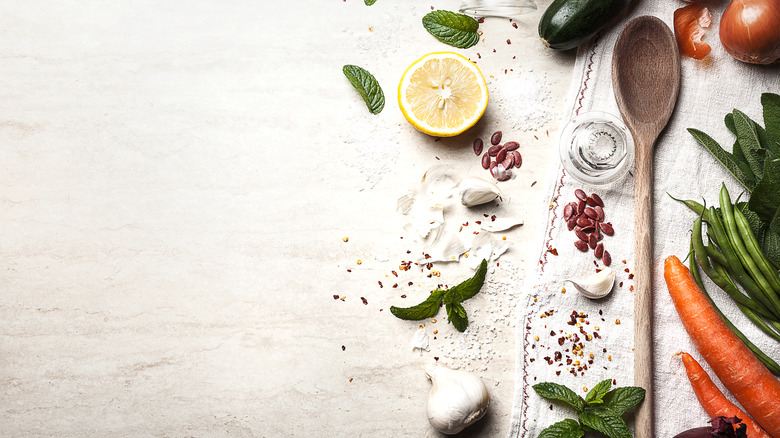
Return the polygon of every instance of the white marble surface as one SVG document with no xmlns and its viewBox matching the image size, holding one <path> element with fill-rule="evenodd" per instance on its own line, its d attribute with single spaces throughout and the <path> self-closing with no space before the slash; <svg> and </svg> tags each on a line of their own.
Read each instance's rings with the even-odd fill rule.
<svg viewBox="0 0 780 438">
<path fill-rule="evenodd" d="M 436 355 L 444 363 L 476 371 L 489 386 L 493 399 L 489 416 L 465 435 L 502 437 L 508 428 L 513 384 L 513 308 L 538 257 L 537 237 L 550 165 L 556 160 L 553 141 L 570 79 L 574 56 L 545 50 L 536 38 L 536 23 L 547 1 L 513 28 L 507 20 L 490 18 L 483 23 L 484 41 L 462 53 L 476 60 L 488 78 L 492 101 L 481 123 L 461 137 L 438 141 L 415 131 L 401 116 L 395 97 L 398 79 L 409 63 L 428 52 L 451 50 L 428 35 L 419 22 L 431 7 L 456 10 L 458 1 L 380 0 L 370 8 L 358 0 L 308 0 L 295 2 L 257 1 L 20 2 L 0 4 L 0 94 L 0 270 L 0 436 L 201 436 L 436 436 L 423 413 L 429 386 L 421 366 Z M 394 202 L 430 165 L 446 162 L 464 173 L 484 174 L 470 147 L 474 136 L 487 137 L 496 129 L 521 142 L 525 165 L 503 188 L 525 211 L 525 225 L 506 234 L 516 245 L 491 271 L 486 289 L 466 305 L 477 333 L 458 334 L 441 313 L 437 323 L 425 323 L 431 334 L 431 352 L 412 352 L 408 345 L 418 324 L 395 319 L 387 310 L 390 305 L 411 305 L 439 282 L 455 284 L 472 272 L 463 266 L 437 265 L 441 278 L 410 271 L 395 291 L 389 274 L 414 246 L 404 235 Z M 359 64 L 374 73 L 387 94 L 387 105 L 380 115 L 372 117 L 340 71 L 343 64 Z M 511 102 L 523 90 L 518 81 L 541 88 L 545 114 L 519 119 Z"/>
</svg>

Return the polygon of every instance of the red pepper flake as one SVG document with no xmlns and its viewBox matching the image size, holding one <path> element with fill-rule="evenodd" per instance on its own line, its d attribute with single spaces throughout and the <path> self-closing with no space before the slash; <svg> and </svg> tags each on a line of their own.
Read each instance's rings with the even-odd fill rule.
<svg viewBox="0 0 780 438">
<path fill-rule="evenodd" d="M 407 297 L 404 293 L 402 296 L 401 294 L 401 298 L 406 298 Z"/>
<path fill-rule="evenodd" d="M 333 296 L 334 300 L 338 300 L 339 299 L 339 295 L 335 294 Z"/>
<path fill-rule="evenodd" d="M 623 287 L 623 282 L 620 282 L 619 285 L 619 287 Z"/>
<path fill-rule="evenodd" d="M 379 287 L 382 288 L 383 288 L 383 285 L 381 281 L 378 281 Z"/>
<path fill-rule="evenodd" d="M 481 59 L 481 57 L 480 53 L 477 53 L 478 58 Z"/>
<path fill-rule="evenodd" d="M 408 281 L 408 286 L 412 286 L 413 284 L 414 283 L 410 281 L 409 283 Z"/>
<path fill-rule="evenodd" d="M 518 27 L 517 23 L 512 23 L 512 25 L 516 30 Z"/>
<path fill-rule="evenodd" d="M 634 286 L 632 284 L 629 288 L 630 291 L 633 291 L 634 290 Z"/>
<path fill-rule="evenodd" d="M 484 23 L 485 19 L 484 17 L 481 17 L 477 19 L 478 23 Z"/>
<path fill-rule="evenodd" d="M 624 272 L 629 273 L 630 272 L 629 268 L 625 268 L 624 271 Z"/>
<path fill-rule="evenodd" d="M 353 380 L 353 378 L 349 378 L 349 382 L 352 382 Z"/>
<path fill-rule="evenodd" d="M 628 279 L 630 280 L 634 278 L 634 274 L 632 272 L 630 275 L 629 273 Z"/>
<path fill-rule="evenodd" d="M 341 347 L 343 352 L 344 351 L 345 351 L 346 348 L 345 345 L 342 345 Z"/>
<path fill-rule="evenodd" d="M 396 271 L 394 270 L 392 270 L 391 273 L 396 277 L 398 277 L 398 275 Z"/>
<path fill-rule="evenodd" d="M 350 273 L 353 271 L 351 269 L 347 269 L 347 272 Z"/>
<path fill-rule="evenodd" d="M 398 286 L 398 283 L 394 283 L 392 287 L 395 288 L 399 287 Z"/>
<path fill-rule="evenodd" d="M 496 53 L 496 49 L 493 49 L 493 53 Z"/>
<path fill-rule="evenodd" d="M 361 299 L 364 305 L 367 305 L 368 303 L 367 299 L 363 297 L 361 297 Z"/>
<path fill-rule="evenodd" d="M 509 39 L 506 40 L 507 44 L 511 44 L 511 40 Z"/>
</svg>

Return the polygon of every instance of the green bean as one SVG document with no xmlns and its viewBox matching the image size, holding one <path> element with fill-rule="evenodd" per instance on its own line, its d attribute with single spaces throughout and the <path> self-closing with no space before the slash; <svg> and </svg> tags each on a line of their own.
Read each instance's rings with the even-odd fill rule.
<svg viewBox="0 0 780 438">
<path fill-rule="evenodd" d="M 735 300 L 735 303 L 740 310 L 744 313 L 749 320 L 761 330 L 774 339 L 780 342 L 780 332 L 777 331 L 780 324 L 771 320 L 765 321 L 758 316 L 755 312 Z M 726 274 L 722 267 L 715 266 L 715 270 L 722 270 L 721 273 Z M 734 288 L 736 286 L 729 278 L 728 280 Z"/>
<path fill-rule="evenodd" d="M 698 203 L 698 202 L 691 200 L 684 200 L 678 199 L 674 197 L 669 194 L 670 197 L 674 200 L 680 202 L 684 204 L 690 209 L 700 215 L 701 215 L 705 208 L 703 205 Z"/>
<path fill-rule="evenodd" d="M 717 242 L 721 249 L 727 261 L 726 267 L 735 279 L 745 290 L 749 296 L 763 305 L 767 311 L 772 312 L 776 317 L 780 318 L 780 313 L 776 313 L 774 308 L 762 291 L 745 271 L 736 254 L 730 242 L 725 230 L 715 209 L 711 207 L 705 213 L 704 219 L 711 226 Z"/>
<path fill-rule="evenodd" d="M 717 261 L 712 265 L 710 265 L 701 236 L 702 222 L 701 218 L 697 218 L 694 223 L 691 242 L 695 257 L 699 262 L 700 266 L 711 280 L 722 289 L 739 305 L 741 305 L 759 314 L 773 319 L 777 319 L 772 313 L 765 310 L 763 306 L 743 294 L 736 286 L 731 279 L 728 274 Z"/>
<path fill-rule="evenodd" d="M 722 265 L 728 265 L 725 256 L 716 248 L 711 245 L 708 245 L 704 247 L 707 256 Z"/>
<path fill-rule="evenodd" d="M 772 266 L 761 250 L 759 245 L 745 216 L 738 208 L 734 208 L 734 214 L 736 223 L 744 239 L 746 247 L 749 252 L 752 256 L 761 271 L 766 277 L 773 288 L 776 292 L 780 291 L 780 278 L 777 271 Z"/>
<path fill-rule="evenodd" d="M 732 205 L 728 192 L 724 184 L 720 193 L 720 204 L 724 225 L 730 240 L 740 261 L 774 307 L 777 312 L 780 312 L 780 298 L 769 283 L 748 252 L 737 228 Z"/>
<path fill-rule="evenodd" d="M 704 287 L 697 265 L 695 258 L 691 257 L 690 263 L 690 269 L 696 283 L 711 303 L 718 314 L 720 315 L 724 322 L 732 331 L 753 353 L 774 375 L 780 376 L 780 365 L 762 351 L 756 346 L 739 330 L 727 319 L 714 303 Z"/>
</svg>

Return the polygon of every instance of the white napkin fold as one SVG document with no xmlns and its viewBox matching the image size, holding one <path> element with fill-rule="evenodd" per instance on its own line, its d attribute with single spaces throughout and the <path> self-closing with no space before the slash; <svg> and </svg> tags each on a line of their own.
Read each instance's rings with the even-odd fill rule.
<svg viewBox="0 0 780 438">
<path fill-rule="evenodd" d="M 536 437 L 546 427 L 565 418 L 577 418 L 571 409 L 540 398 L 532 388 L 535 383 L 549 381 L 566 385 L 582 395 L 600 381 L 611 378 L 617 386 L 633 386 L 633 298 L 631 274 L 633 270 L 633 179 L 631 175 L 608 186 L 588 186 L 571 179 L 560 167 L 548 185 L 552 208 L 546 213 L 544 234 L 540 239 L 539 277 L 527 279 L 528 298 L 517 310 L 515 393 L 509 437 Z M 763 92 L 780 93 L 780 64 L 769 67 L 749 65 L 734 60 L 722 48 L 718 39 L 719 18 L 725 6 L 708 3 L 714 21 L 705 38 L 713 48 L 709 58 L 701 61 L 683 57 L 681 90 L 674 114 L 656 145 L 654 168 L 654 211 L 653 248 L 655 428 L 658 437 L 672 436 L 686 429 L 705 425 L 709 419 L 693 394 L 676 352 L 687 351 L 697 359 L 729 398 L 734 401 L 701 358 L 684 330 L 668 295 L 663 278 L 663 259 L 673 254 L 684 260 L 688 252 L 691 227 L 696 215 L 667 195 L 716 203 L 721 183 L 725 182 L 733 197 L 744 189 L 685 129 L 693 127 L 708 133 L 729 151 L 734 139 L 723 123 L 723 117 L 736 107 L 763 125 L 760 97 Z M 687 5 L 681 1 L 642 1 L 619 23 L 578 49 L 574 78 L 563 124 L 575 115 L 591 110 L 605 111 L 619 116 L 611 84 L 611 60 L 614 43 L 623 27 L 631 18 L 642 15 L 658 16 L 673 29 L 672 17 L 675 9 Z M 606 217 L 615 227 L 615 235 L 602 240 L 612 256 L 612 267 L 617 273 L 617 286 L 608 298 L 592 301 L 580 295 L 569 284 L 563 294 L 563 279 L 581 277 L 595 272 L 593 252 L 581 253 L 572 245 L 576 238 L 561 219 L 565 205 L 575 199 L 574 190 L 578 188 L 599 194 L 604 201 Z M 717 287 L 705 278 L 705 284 L 722 311 L 758 346 L 776 360 L 780 360 L 780 347 L 755 328 Z M 585 315 L 571 326 L 572 311 Z M 582 357 L 573 347 L 582 343 Z M 633 431 L 631 416 L 626 414 L 626 419 Z"/>
</svg>

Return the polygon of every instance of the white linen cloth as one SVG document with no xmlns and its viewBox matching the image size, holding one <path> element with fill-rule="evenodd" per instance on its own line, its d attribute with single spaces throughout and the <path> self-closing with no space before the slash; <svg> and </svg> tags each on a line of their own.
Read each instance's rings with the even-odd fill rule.
<svg viewBox="0 0 780 438">
<path fill-rule="evenodd" d="M 540 398 L 531 387 L 536 383 L 549 381 L 567 385 L 582 395 L 603 379 L 613 379 L 616 386 L 633 386 L 633 295 L 630 276 L 633 271 L 633 179 L 631 175 L 609 186 L 589 186 L 572 179 L 559 166 L 549 182 L 550 209 L 546 214 L 546 228 L 539 241 L 540 256 L 538 277 L 526 279 L 527 300 L 517 309 L 515 392 L 509 437 L 536 437 L 546 427 L 565 418 L 577 418 L 572 409 Z M 704 40 L 713 47 L 708 59 L 699 61 L 683 57 L 680 93 L 673 116 L 656 144 L 654 167 L 654 209 L 653 248 L 655 431 L 657 437 L 670 437 L 688 428 L 704 426 L 709 419 L 695 398 L 676 352 L 687 351 L 696 358 L 728 397 L 734 401 L 695 349 L 681 323 L 668 294 L 663 277 L 663 261 L 669 254 L 685 259 L 688 252 L 692 225 L 696 215 L 668 195 L 716 204 L 722 181 L 726 184 L 734 200 L 744 189 L 685 129 L 691 127 L 705 131 L 730 152 L 735 137 L 724 126 L 723 117 L 737 107 L 763 126 L 760 97 L 763 92 L 780 93 L 780 65 L 756 66 L 737 62 L 722 49 L 718 36 L 719 18 L 725 5 L 708 2 L 714 20 Z M 629 19 L 642 15 L 652 15 L 660 18 L 673 30 L 673 11 L 689 3 L 659 0 L 641 2 L 621 20 L 578 49 L 573 80 L 562 125 L 575 115 L 591 110 L 606 111 L 619 117 L 611 84 L 611 62 L 614 42 Z M 618 284 L 608 298 L 592 301 L 578 294 L 564 279 L 584 277 L 595 272 L 593 252 L 581 253 L 572 245 L 576 238 L 561 218 L 566 204 L 576 199 L 574 193 L 577 188 L 600 195 L 605 204 L 606 221 L 612 222 L 616 231 L 614 236 L 604 238 L 605 248 L 611 253 Z M 723 312 L 761 349 L 776 360 L 780 361 L 778 344 L 753 327 L 722 291 L 705 277 L 705 285 Z M 588 324 L 580 322 L 585 334 L 600 334 L 589 341 L 576 325 L 568 325 L 573 311 L 585 313 Z M 571 372 L 575 360 L 588 365 L 586 370 Z M 573 344 L 583 343 L 581 358 L 572 351 Z M 632 415 L 626 414 L 625 418 L 633 432 Z M 566 336 L 577 334 L 581 340 L 576 343 Z M 556 362 L 555 351 L 562 355 Z"/>
</svg>

